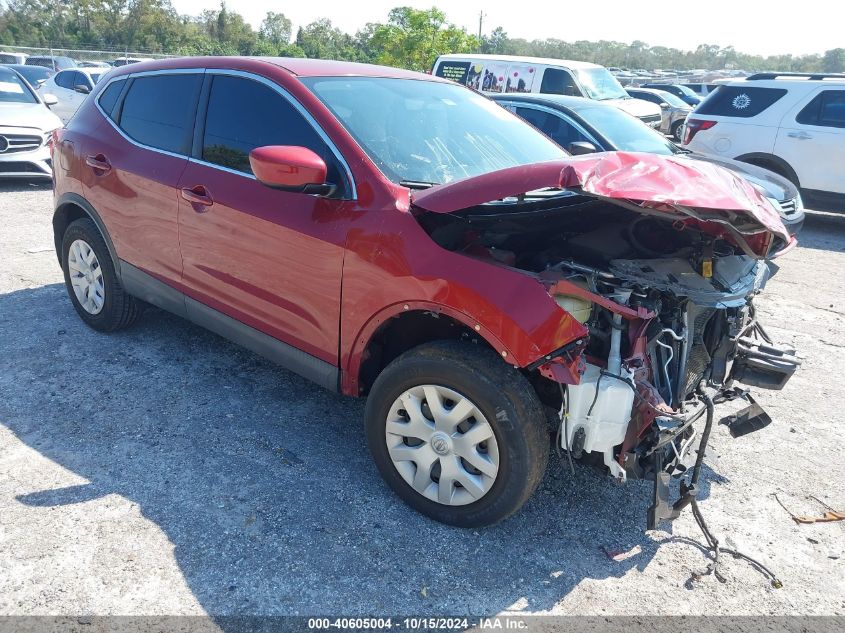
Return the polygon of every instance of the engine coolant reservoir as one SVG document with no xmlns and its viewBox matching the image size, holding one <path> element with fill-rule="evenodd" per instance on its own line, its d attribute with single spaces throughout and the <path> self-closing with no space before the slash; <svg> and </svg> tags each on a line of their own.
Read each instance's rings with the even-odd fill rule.
<svg viewBox="0 0 845 633">
<path fill-rule="evenodd" d="M 555 300 L 558 306 L 565 310 L 575 318 L 580 323 L 586 323 L 590 318 L 592 307 L 592 303 L 581 298 L 567 295 L 555 295 Z"/>
<path fill-rule="evenodd" d="M 599 367 L 588 363 L 579 385 L 567 385 L 568 417 L 567 423 L 568 433 L 562 433 L 562 448 L 572 448 L 574 438 L 579 428 L 584 428 L 584 451 L 597 452 L 604 454 L 604 461 L 614 476 L 625 478 L 624 471 L 613 458 L 613 448 L 623 442 L 632 413 L 634 394 L 632 388 L 617 379 L 607 376 L 601 376 Z M 620 375 L 628 381 L 633 377 L 623 368 Z"/>
</svg>

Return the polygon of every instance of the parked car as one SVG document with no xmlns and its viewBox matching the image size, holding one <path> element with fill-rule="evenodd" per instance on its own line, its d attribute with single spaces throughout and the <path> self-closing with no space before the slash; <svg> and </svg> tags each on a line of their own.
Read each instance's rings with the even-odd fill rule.
<svg viewBox="0 0 845 633">
<path fill-rule="evenodd" d="M 661 112 L 654 104 L 631 98 L 616 78 L 602 66 L 586 62 L 528 57 L 458 54 L 440 55 L 434 65 L 432 74 L 455 81 L 486 94 L 509 93 L 535 93 L 577 96 L 608 102 L 632 114 L 653 127 L 660 127 Z"/>
<path fill-rule="evenodd" d="M 93 89 L 98 80 L 105 74 L 106 70 L 98 68 L 76 68 L 59 71 L 44 82 L 38 89 L 41 93 L 49 93 L 55 95 L 58 101 L 52 108 L 53 112 L 60 118 L 66 124 L 75 113 L 86 97 Z"/>
<path fill-rule="evenodd" d="M 53 131 L 62 125 L 61 121 L 48 109 L 48 105 L 55 104 L 55 96 L 47 94 L 39 96 L 26 81 L 14 70 L 5 66 L 0 66 L 0 178 L 51 178 L 50 151 Z"/>
<path fill-rule="evenodd" d="M 543 477 L 549 453 L 549 415 L 564 447 L 575 456 L 596 456 L 617 479 L 657 472 L 656 499 L 649 524 L 666 519 L 665 478 L 690 456 L 694 420 L 713 421 L 712 400 L 696 390 L 706 380 L 715 396 L 731 378 L 750 384 L 782 385 L 794 369 L 792 353 L 754 343 L 753 299 L 768 277 L 767 259 L 790 239 L 778 216 L 756 189 L 714 164 L 623 151 L 572 158 L 543 134 L 481 95 L 451 81 L 399 69 L 314 59 L 178 58 L 117 69 L 95 87 L 66 128 L 54 134 L 55 242 L 71 304 L 84 322 L 98 331 L 115 331 L 135 321 L 142 301 L 163 307 L 250 348 L 334 391 L 367 398 L 364 429 L 375 462 L 386 481 L 409 505 L 437 520 L 460 526 L 489 525 L 519 510 Z M 634 405 L 636 391 L 649 406 Z M 763 363 L 777 352 L 779 363 Z"/>
<path fill-rule="evenodd" d="M 679 98 L 672 94 L 661 90 L 642 88 L 630 88 L 626 90 L 632 97 L 656 103 L 661 108 L 662 118 L 660 132 L 669 135 L 674 139 L 680 142 L 682 137 L 683 124 L 687 116 L 693 109 Z"/>
<path fill-rule="evenodd" d="M 119 67 L 127 65 L 139 63 L 147 61 L 153 61 L 153 58 L 129 57 L 119 57 L 111 62 L 111 66 L 115 67 Z"/>
<path fill-rule="evenodd" d="M 646 83 L 641 86 L 642 88 L 657 89 L 670 93 L 678 97 L 687 104 L 694 107 L 701 102 L 701 98 L 690 89 L 685 86 L 680 84 L 662 83 Z"/>
<path fill-rule="evenodd" d="M 702 99 L 718 88 L 718 84 L 712 83 L 684 83 L 680 85 L 690 89 L 696 96 Z"/>
<path fill-rule="evenodd" d="M 28 82 L 35 90 L 55 72 L 45 67 L 14 64 L 16 65 L 6 65 L 5 67 L 14 70 Z"/>
<path fill-rule="evenodd" d="M 112 65 L 106 62 L 100 61 L 78 61 L 78 67 L 83 68 L 97 68 L 105 70 L 111 69 Z"/>
<path fill-rule="evenodd" d="M 805 215 L 802 199 L 796 187 L 786 179 L 766 169 L 737 161 L 694 152 L 680 147 L 649 127 L 614 107 L 581 98 L 552 95 L 496 95 L 493 100 L 522 118 L 573 154 L 611 151 L 644 152 L 667 156 L 680 156 L 716 164 L 735 173 L 748 181 L 771 202 L 791 235 L 797 236 L 803 226 Z"/>
<path fill-rule="evenodd" d="M 733 158 L 769 169 L 787 178 L 801 190 L 805 201 L 815 207 L 837 210 L 845 210 L 845 75 L 825 74 L 784 74 L 760 73 L 739 81 L 726 83 L 704 101 L 688 119 L 683 144 L 694 151 Z"/>
<path fill-rule="evenodd" d="M 9 64 L 25 64 L 28 56 L 26 53 L 15 53 L 4 51 L 0 52 L 0 64 L 8 65 Z"/>
<path fill-rule="evenodd" d="M 55 72 L 69 68 L 73 68 L 77 66 L 76 61 L 71 58 L 64 56 L 29 56 L 25 63 L 26 65 L 37 66 L 48 68 Z"/>
</svg>

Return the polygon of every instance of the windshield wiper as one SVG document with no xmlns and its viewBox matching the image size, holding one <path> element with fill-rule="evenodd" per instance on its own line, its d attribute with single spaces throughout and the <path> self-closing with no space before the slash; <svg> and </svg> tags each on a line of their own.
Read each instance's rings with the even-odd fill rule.
<svg viewBox="0 0 845 633">
<path fill-rule="evenodd" d="M 439 183 L 423 181 L 411 180 L 400 180 L 398 184 L 405 187 L 412 189 L 423 190 L 439 184 Z"/>
</svg>

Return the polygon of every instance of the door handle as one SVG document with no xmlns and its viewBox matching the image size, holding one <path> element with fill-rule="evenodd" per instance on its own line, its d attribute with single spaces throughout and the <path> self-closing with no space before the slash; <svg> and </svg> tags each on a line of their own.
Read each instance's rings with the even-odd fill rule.
<svg viewBox="0 0 845 633">
<path fill-rule="evenodd" d="M 111 165 L 103 154 L 98 154 L 94 156 L 87 156 L 85 160 L 86 164 L 96 172 L 98 172 L 103 175 L 111 171 Z"/>
<path fill-rule="evenodd" d="M 209 207 L 213 205 L 213 200 L 210 194 L 204 186 L 200 185 L 189 188 L 181 188 L 180 193 L 181 197 L 192 204 L 205 207 Z"/>
<path fill-rule="evenodd" d="M 805 140 L 813 138 L 812 135 L 802 131 L 798 132 L 791 132 L 787 133 L 787 137 L 803 140 Z"/>
</svg>

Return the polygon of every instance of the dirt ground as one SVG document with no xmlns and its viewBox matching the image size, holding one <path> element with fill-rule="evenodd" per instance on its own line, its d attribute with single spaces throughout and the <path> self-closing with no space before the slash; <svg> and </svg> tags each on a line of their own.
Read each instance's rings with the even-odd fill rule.
<svg viewBox="0 0 845 633">
<path fill-rule="evenodd" d="M 842 465 L 845 354 L 845 216 L 814 215 L 808 219 L 799 248 L 785 256 L 758 307 L 771 335 L 797 348 L 805 364 L 782 392 L 759 392 L 759 400 L 775 420 L 765 430 L 733 440 L 723 425 L 714 430 L 702 494 L 704 515 L 719 538 L 767 564 L 782 579 L 778 590 L 746 562 L 724 558 L 725 585 L 710 576 L 691 581 L 691 572 L 707 567 L 700 534 L 689 512 L 661 531 L 643 533 L 651 483 L 617 484 L 588 467 L 576 466 L 575 476 L 553 455 L 545 482 L 520 514 L 493 529 L 462 530 L 436 524 L 407 508 L 382 483 L 366 449 L 362 423 L 363 402 L 331 394 L 183 320 L 150 308 L 131 330 L 108 336 L 86 329 L 70 306 L 53 249 L 50 187 L 15 182 L 0 187 L 0 390 L 0 615 L 43 614 L 99 615 L 120 614 L 494 614 L 499 612 L 581 614 L 845 614 L 845 522 L 796 526 L 774 495 L 796 514 L 822 514 L 825 503 L 845 511 Z"/>
</svg>

